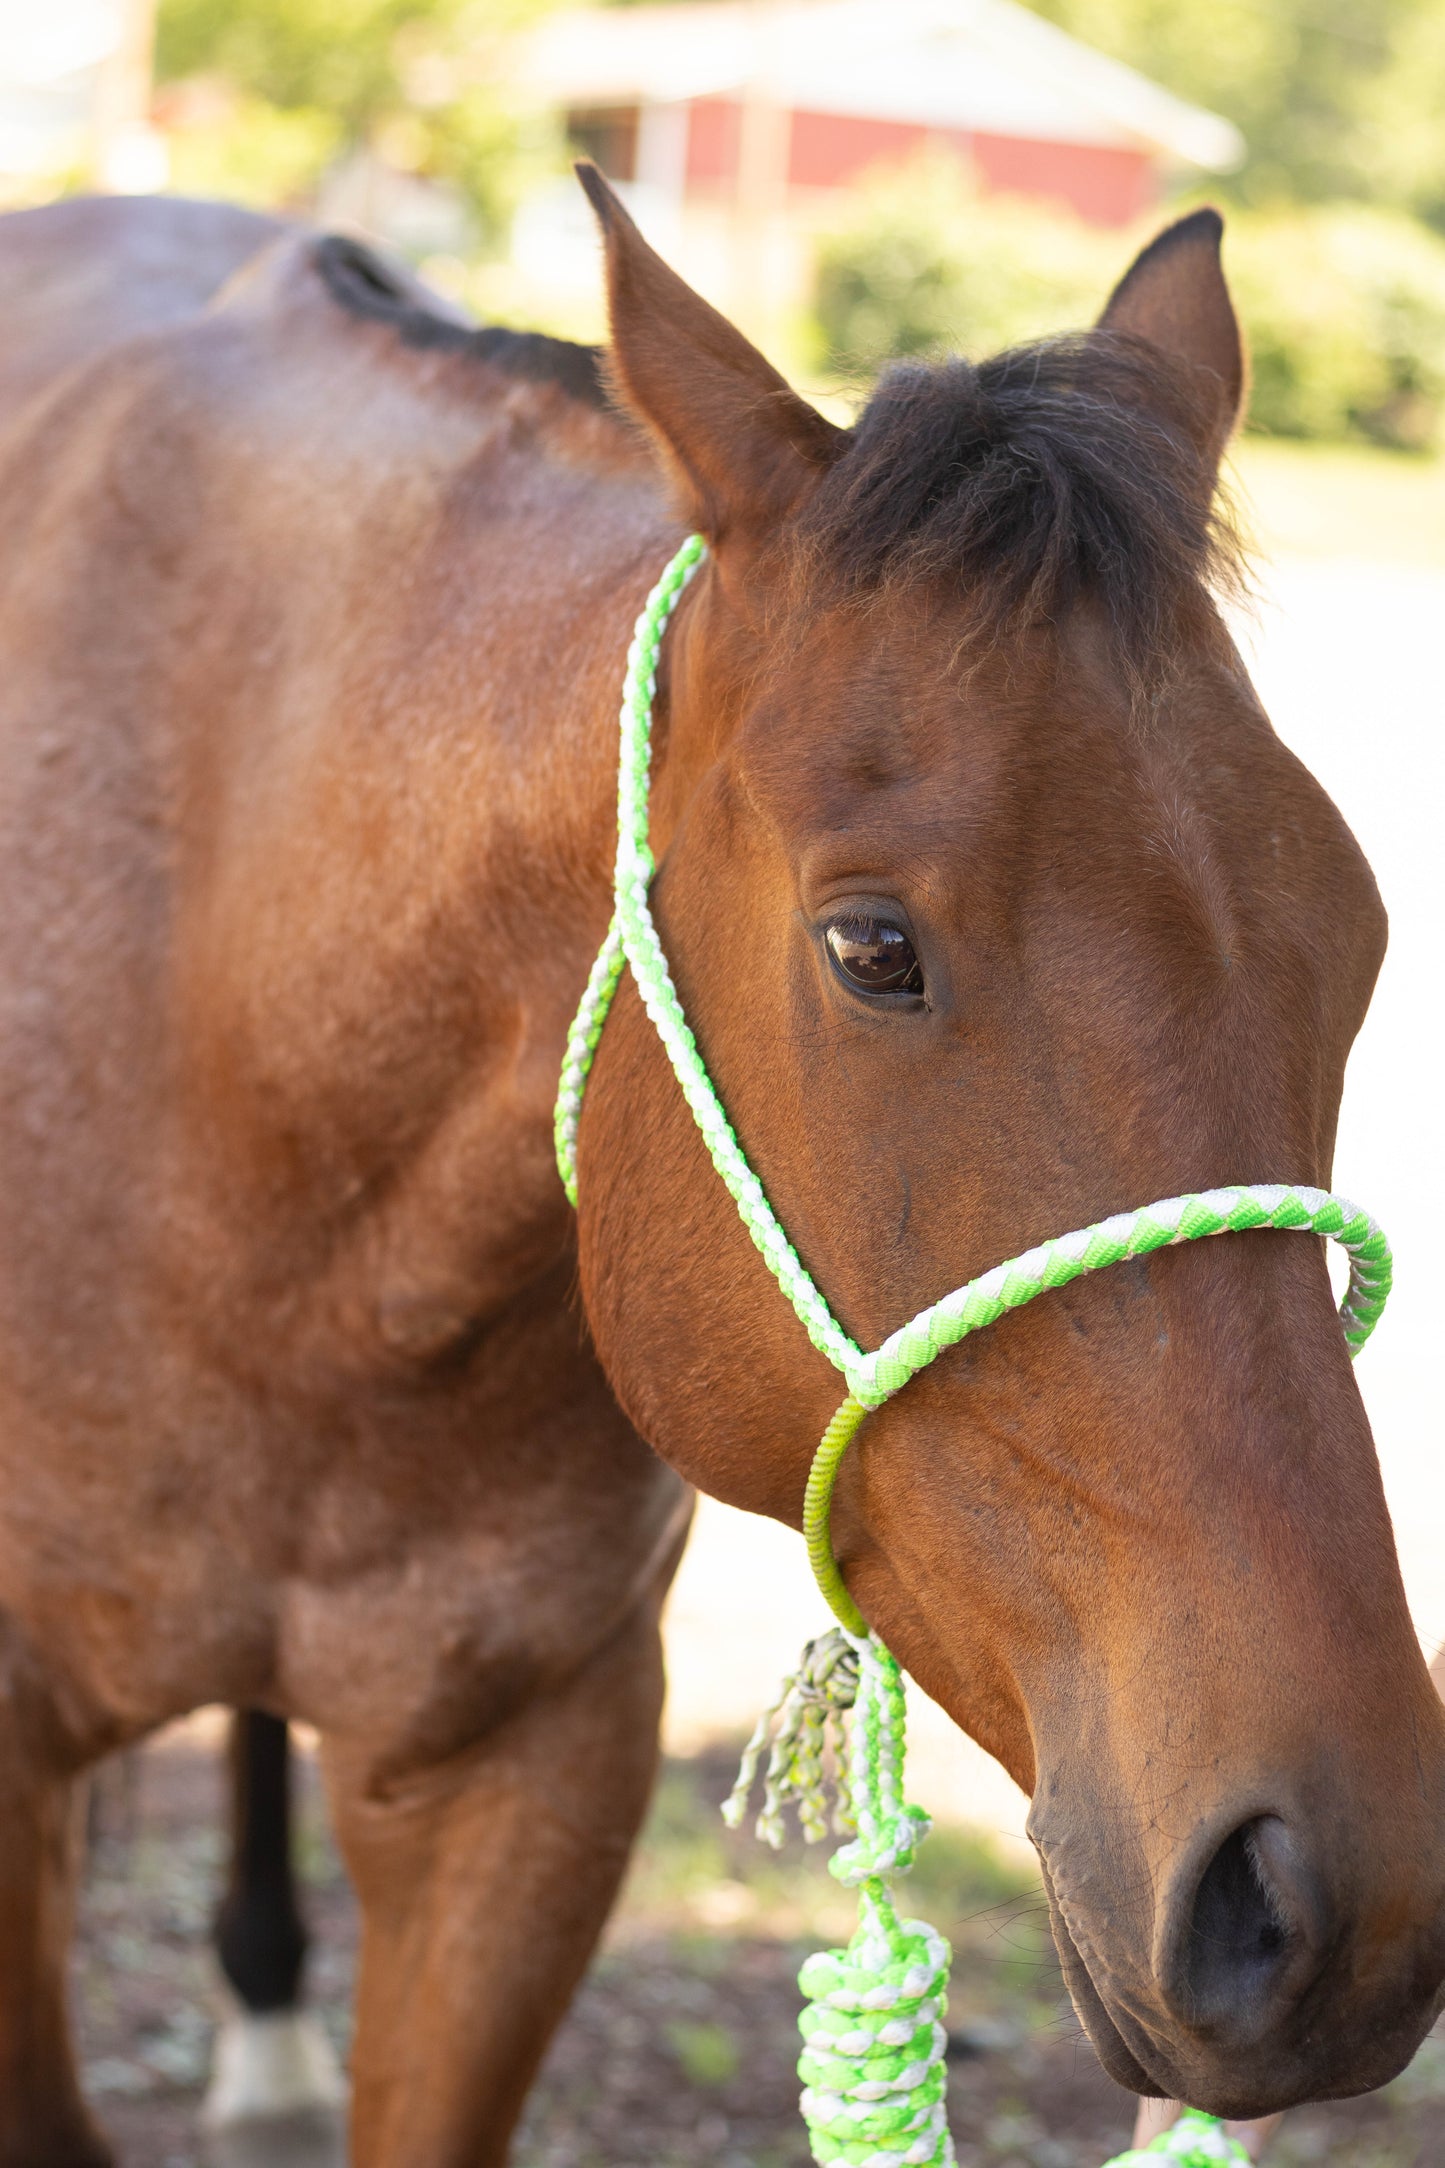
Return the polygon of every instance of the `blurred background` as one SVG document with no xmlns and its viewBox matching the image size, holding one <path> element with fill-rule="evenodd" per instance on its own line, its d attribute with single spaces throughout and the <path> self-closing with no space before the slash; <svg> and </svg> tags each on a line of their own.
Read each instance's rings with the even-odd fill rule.
<svg viewBox="0 0 1445 2168">
<path fill-rule="evenodd" d="M 1226 262 L 1253 355 L 1253 398 L 1227 481 L 1257 553 L 1257 599 L 1236 628 L 1278 728 L 1335 795 L 1371 857 L 1393 917 L 1392 951 L 1347 1084 L 1336 1179 L 1378 1214 L 1398 1246 L 1397 1294 L 1361 1368 L 1421 1641 L 1445 1641 L 1445 1489 L 1435 1262 L 1445 1194 L 1438 1158 L 1442 881 L 1438 810 L 1445 794 L 1445 0 L 676 0 L 580 8 L 524 0 L 0 0 L 0 208 L 83 188 L 213 194 L 369 233 L 480 316 L 590 339 L 603 334 L 596 242 L 568 162 L 596 158 L 657 246 L 840 419 L 890 356 L 984 351 L 1090 319 L 1137 246 L 1168 217 L 1208 199 L 1227 212 Z M 820 1613 L 795 1537 L 705 1502 L 669 1616 L 668 1768 L 652 1824 L 601 1964 L 560 2041 L 527 2127 L 522 2168 L 626 2168 L 697 2162 L 767 2168 L 804 2159 L 790 2068 L 797 1954 L 848 1921 L 817 1859 L 764 1861 L 716 1823 L 730 1755 Z M 1100 2074 L 1061 1997 L 1021 1828 L 1026 1804 L 1000 1772 L 915 1694 L 913 1789 L 945 1822 L 919 1900 L 960 1942 L 954 2116 L 962 2161 L 997 2168 L 1089 2168 L 1123 2140 L 1131 2106 Z M 100 1783 L 77 1982 L 89 2087 L 138 2168 L 189 2168 L 210 2031 L 209 1923 L 221 1855 L 216 1713 L 195 1718 Z M 1445 2037 L 1382 2097 L 1291 2118 L 1277 2160 L 1436 2168 L 1445 2157 Z M 319 1942 L 312 1984 L 344 2053 L 355 1922 L 308 1763 L 303 1860 Z"/>
<path fill-rule="evenodd" d="M 593 239 L 566 166 L 582 151 L 621 186 L 649 235 L 691 279 L 806 378 L 847 383 L 892 354 L 996 347 L 1090 311 L 1150 222 L 1207 196 L 1231 211 L 1230 266 L 1255 349 L 1254 432 L 1279 440 L 1429 451 L 1439 439 L 1445 376 L 1445 9 L 1440 0 L 1021 0 L 693 0 L 580 8 L 525 0 L 0 0 L 0 203 L 30 203 L 76 185 L 213 194 L 366 228 L 488 314 L 586 335 L 599 330 Z"/>
</svg>

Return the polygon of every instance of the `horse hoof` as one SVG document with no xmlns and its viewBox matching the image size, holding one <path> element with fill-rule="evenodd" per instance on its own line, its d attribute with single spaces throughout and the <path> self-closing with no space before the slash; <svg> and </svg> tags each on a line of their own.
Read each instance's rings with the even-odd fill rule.
<svg viewBox="0 0 1445 2168">
<path fill-rule="evenodd" d="M 326 2035 L 314 2017 L 294 2009 L 256 2014 L 242 2010 L 227 2016 L 216 2037 L 211 2080 L 201 2111 L 203 2124 L 213 2132 L 246 2123 L 320 2111 L 332 2114 L 343 2106 L 346 2094 L 345 2082 Z"/>
</svg>

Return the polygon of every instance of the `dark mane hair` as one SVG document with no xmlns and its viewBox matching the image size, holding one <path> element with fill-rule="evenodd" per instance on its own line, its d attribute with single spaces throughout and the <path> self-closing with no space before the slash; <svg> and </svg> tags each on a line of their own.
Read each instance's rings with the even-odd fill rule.
<svg viewBox="0 0 1445 2168">
<path fill-rule="evenodd" d="M 1057 618 L 1085 593 L 1097 597 L 1113 630 L 1121 663 L 1135 688 L 1158 679 L 1178 641 L 1174 623 L 1181 599 L 1204 584 L 1228 594 L 1243 585 L 1240 549 L 1190 425 L 1197 429 L 1187 371 L 1150 345 L 1114 334 L 1095 332 L 1010 350 L 985 363 L 899 364 L 885 373 L 837 459 L 803 509 L 790 539 L 800 572 L 844 600 L 924 581 L 965 591 L 976 610 L 976 634 L 989 643 L 1029 622 Z"/>
<path fill-rule="evenodd" d="M 346 235 L 322 235 L 313 245 L 313 262 L 332 296 L 352 314 L 388 323 L 408 346 L 466 352 L 518 378 L 554 384 L 577 401 L 600 410 L 609 404 L 602 383 L 600 350 L 546 335 L 492 326 L 477 327 L 427 305 L 426 288 L 404 279 L 374 250 Z"/>
</svg>

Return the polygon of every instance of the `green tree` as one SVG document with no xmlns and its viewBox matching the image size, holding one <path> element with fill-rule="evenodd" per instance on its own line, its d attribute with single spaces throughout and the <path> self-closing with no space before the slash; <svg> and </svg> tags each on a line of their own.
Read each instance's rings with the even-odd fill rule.
<svg viewBox="0 0 1445 2168">
<path fill-rule="evenodd" d="M 1257 206 L 1355 196 L 1414 207 L 1428 172 L 1444 174 L 1439 101 L 1445 86 L 1445 7 L 1440 0 L 1214 0 L 1209 7 L 1183 6 L 1176 0 L 1033 0 L 1038 10 L 1074 34 L 1237 123 L 1250 147 L 1247 164 L 1225 187 L 1238 199 Z M 1427 56 L 1433 69 L 1434 141 L 1429 141 L 1429 84 L 1415 72 Z M 1393 124 L 1392 110 L 1403 102 L 1414 117 L 1408 143 Z"/>
<path fill-rule="evenodd" d="M 398 165 L 455 184 L 484 230 L 495 229 L 504 216 L 519 173 L 538 151 L 538 127 L 509 114 L 495 90 L 499 46 L 546 0 L 160 0 L 156 74 L 161 85 L 200 80 L 222 85 L 234 100 L 232 126 L 244 139 L 231 150 L 244 193 L 282 195 L 306 189 L 332 157 L 367 144 Z M 248 156 L 256 185 L 244 187 Z"/>
<path fill-rule="evenodd" d="M 1249 427 L 1263 434 L 1296 438 L 1361 439 L 1405 450 L 1433 450 L 1445 432 L 1445 240 L 1400 211 L 1358 202 L 1235 212 L 1226 239 L 1226 266 L 1253 357 Z M 977 359 L 1008 346 L 1091 323 L 1122 265 L 1120 236 L 1020 199 L 976 197 L 949 160 L 921 159 L 862 190 L 820 246 L 815 299 L 821 363 L 833 376 L 862 385 L 893 357 L 963 353 Z"/>
<path fill-rule="evenodd" d="M 1440 0 L 1421 0 L 1394 39 L 1388 63 L 1363 88 L 1359 104 L 1359 163 L 1371 192 L 1380 200 L 1406 206 L 1445 232 L 1445 4 Z"/>
</svg>

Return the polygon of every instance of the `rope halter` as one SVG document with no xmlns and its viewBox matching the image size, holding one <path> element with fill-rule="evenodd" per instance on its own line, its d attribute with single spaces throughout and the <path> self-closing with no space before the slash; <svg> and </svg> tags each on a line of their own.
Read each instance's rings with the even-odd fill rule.
<svg viewBox="0 0 1445 2168">
<path fill-rule="evenodd" d="M 1245 1184 L 1162 1200 L 1038 1245 L 945 1295 L 866 1352 L 844 1331 L 787 1236 L 740 1146 L 682 1012 L 648 902 L 655 865 L 649 842 L 651 730 L 659 648 L 667 622 L 706 554 L 703 538 L 692 534 L 669 562 L 636 621 L 622 692 L 614 914 L 568 1038 L 555 1113 L 556 1160 L 568 1198 L 577 1204 L 577 1134 L 587 1077 L 624 966 L 630 970 L 712 1159 L 757 1247 L 812 1342 L 842 1375 L 848 1390 L 816 1449 L 805 1493 L 803 1525 L 812 1570 L 840 1628 L 810 1648 L 754 1735 L 726 1815 L 739 1822 L 772 1720 L 777 1719 L 759 1834 L 780 1844 L 783 1802 L 792 1799 L 810 1839 L 826 1834 L 825 1764 L 830 1738 L 837 1767 L 841 1710 L 853 1705 L 851 1761 L 834 1808 L 834 1822 L 858 1834 L 831 1862 L 832 1872 L 860 1889 L 860 1927 L 849 1949 L 816 1956 L 803 1968 L 803 2105 L 817 2162 L 857 2168 L 940 2168 L 955 2158 L 944 2115 L 942 2012 L 949 1954 L 940 1937 L 920 1922 L 897 1920 L 886 1884 L 910 1866 L 928 1819 L 903 1803 L 904 1699 L 900 1669 L 849 1595 L 833 1553 L 828 1520 L 838 1466 L 866 1416 L 948 1348 L 1050 1289 L 1120 1261 L 1218 1234 L 1268 1228 L 1329 1236 L 1350 1256 L 1350 1281 L 1340 1316 L 1352 1359 L 1372 1333 L 1390 1290 L 1392 1253 L 1371 1216 L 1332 1192 L 1301 1185 Z M 1213 2119 L 1194 2117 L 1214 2142 L 1231 2145 Z"/>
</svg>

